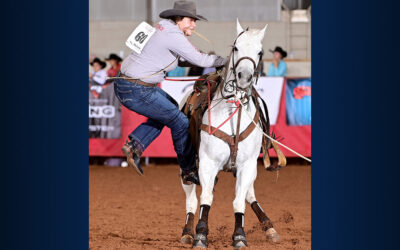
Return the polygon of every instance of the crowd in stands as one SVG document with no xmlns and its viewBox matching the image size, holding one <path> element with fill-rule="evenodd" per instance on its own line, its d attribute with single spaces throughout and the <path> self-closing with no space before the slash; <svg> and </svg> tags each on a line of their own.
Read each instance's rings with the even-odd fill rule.
<svg viewBox="0 0 400 250">
<path fill-rule="evenodd" d="M 119 71 L 121 66 L 122 58 L 117 55 L 113 53 L 111 53 L 107 59 L 106 57 L 104 61 L 97 57 L 95 57 L 90 63 L 93 69 L 93 71 L 89 73 L 89 80 L 101 85 L 104 85 L 107 81 L 107 77 L 115 77 Z M 106 60 L 110 64 L 110 68 L 106 71 L 105 69 L 107 66 Z"/>
</svg>

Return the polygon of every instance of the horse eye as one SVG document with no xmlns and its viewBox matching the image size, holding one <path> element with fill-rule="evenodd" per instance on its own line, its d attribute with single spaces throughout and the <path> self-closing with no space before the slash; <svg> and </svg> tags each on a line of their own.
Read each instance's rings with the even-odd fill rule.
<svg viewBox="0 0 400 250">
<path fill-rule="evenodd" d="M 235 45 L 233 48 L 234 51 L 238 51 L 237 47 Z"/>
<path fill-rule="evenodd" d="M 263 54 L 263 51 L 261 51 L 257 54 L 260 56 L 264 55 Z"/>
</svg>

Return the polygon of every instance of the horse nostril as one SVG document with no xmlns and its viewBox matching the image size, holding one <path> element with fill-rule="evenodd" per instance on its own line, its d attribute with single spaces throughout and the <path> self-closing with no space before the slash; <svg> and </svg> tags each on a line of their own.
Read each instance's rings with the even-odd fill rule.
<svg viewBox="0 0 400 250">
<path fill-rule="evenodd" d="M 241 72 L 239 72 L 238 74 L 239 80 L 241 77 Z"/>
<path fill-rule="evenodd" d="M 247 82 L 248 80 L 248 82 L 251 81 L 251 80 L 253 76 L 251 74 L 248 78 Z"/>
</svg>

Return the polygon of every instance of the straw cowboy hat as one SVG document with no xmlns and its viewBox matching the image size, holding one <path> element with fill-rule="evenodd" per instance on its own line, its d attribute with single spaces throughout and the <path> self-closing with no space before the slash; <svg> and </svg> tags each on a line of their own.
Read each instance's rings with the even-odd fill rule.
<svg viewBox="0 0 400 250">
<path fill-rule="evenodd" d="M 106 66 L 107 65 L 106 62 L 101 61 L 100 59 L 96 57 L 97 58 L 94 58 L 92 62 L 90 64 L 92 67 L 94 63 L 98 63 L 100 64 L 102 69 L 104 69 Z"/>
<path fill-rule="evenodd" d="M 173 16 L 178 16 L 189 17 L 193 18 L 197 20 L 202 20 L 206 21 L 208 20 L 204 17 L 196 13 L 196 5 L 194 2 L 190 1 L 177 1 L 173 3 L 175 4 L 174 5 L 173 9 L 169 9 L 161 12 L 158 16 L 162 18 L 167 18 Z"/>
<path fill-rule="evenodd" d="M 277 46 L 276 46 L 274 50 L 268 50 L 273 53 L 274 52 L 279 52 L 282 56 L 282 58 L 285 58 L 287 56 L 287 52 L 282 49 L 281 47 Z"/>
</svg>

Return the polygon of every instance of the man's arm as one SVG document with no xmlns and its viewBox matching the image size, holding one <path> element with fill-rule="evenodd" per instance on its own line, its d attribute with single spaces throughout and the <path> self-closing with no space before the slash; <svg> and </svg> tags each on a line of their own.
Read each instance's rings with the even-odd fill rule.
<svg viewBox="0 0 400 250">
<path fill-rule="evenodd" d="M 227 59 L 219 56 L 214 55 L 210 55 L 203 53 L 199 52 L 189 41 L 184 35 L 178 33 L 170 34 L 171 38 L 168 44 L 169 49 L 180 56 L 186 61 L 196 66 L 205 67 L 212 67 L 225 65 Z"/>
</svg>

